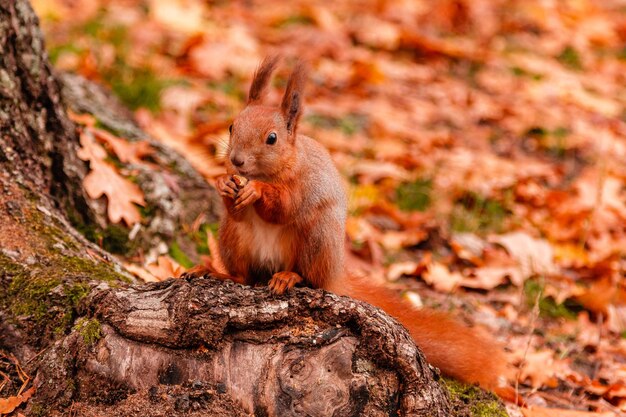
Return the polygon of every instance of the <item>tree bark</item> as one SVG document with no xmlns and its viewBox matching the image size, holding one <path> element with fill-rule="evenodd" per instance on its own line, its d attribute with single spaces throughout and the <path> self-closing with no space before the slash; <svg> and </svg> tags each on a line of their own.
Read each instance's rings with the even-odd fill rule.
<svg viewBox="0 0 626 417">
<path fill-rule="evenodd" d="M 137 284 L 113 256 L 78 232 L 92 226 L 102 232 L 111 227 L 104 213 L 104 201 L 90 201 L 81 185 L 89 167 L 75 155 L 79 146 L 76 128 L 66 113 L 66 106 L 95 114 L 99 121 L 131 140 L 149 140 L 123 108 L 102 89 L 73 75 L 55 76 L 49 64 L 35 14 L 26 0 L 0 0 L 0 225 L 0 352 L 11 353 L 33 379 L 36 394 L 20 408 L 29 415 L 134 415 L 315 416 L 450 415 L 447 396 L 405 329 L 382 311 L 361 302 L 312 289 L 297 289 L 284 296 L 274 296 L 264 288 L 251 288 L 207 278 L 187 278 L 146 285 Z M 181 157 L 153 142 L 160 168 L 139 167 L 139 183 L 152 210 L 143 220 L 132 252 L 174 242 L 184 246 L 187 237 L 181 231 L 202 213 L 213 222 L 219 213 L 216 194 Z"/>
</svg>

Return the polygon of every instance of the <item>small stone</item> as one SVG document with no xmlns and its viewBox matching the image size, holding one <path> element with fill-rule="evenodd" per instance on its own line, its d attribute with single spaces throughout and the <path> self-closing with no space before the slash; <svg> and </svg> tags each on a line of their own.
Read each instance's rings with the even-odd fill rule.
<svg viewBox="0 0 626 417">
<path fill-rule="evenodd" d="M 175 403 L 175 407 L 176 411 L 183 412 L 185 412 L 189 410 L 191 406 L 190 400 L 188 395 L 187 394 L 183 394 L 176 399 Z"/>
</svg>

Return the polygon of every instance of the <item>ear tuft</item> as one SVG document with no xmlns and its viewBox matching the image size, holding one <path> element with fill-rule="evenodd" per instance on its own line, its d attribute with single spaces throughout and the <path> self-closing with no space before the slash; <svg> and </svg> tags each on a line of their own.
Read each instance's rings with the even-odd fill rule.
<svg viewBox="0 0 626 417">
<path fill-rule="evenodd" d="M 248 104 L 253 102 L 260 101 L 263 97 L 269 83 L 271 76 L 277 65 L 280 59 L 280 55 L 269 55 L 264 59 L 255 72 L 249 92 L 248 100 Z"/>
<path fill-rule="evenodd" d="M 302 112 L 302 97 L 307 74 L 307 67 L 302 61 L 298 61 L 292 73 L 289 78 L 284 96 L 283 97 L 281 105 L 281 110 L 285 118 L 288 130 L 290 134 L 294 134 L 296 129 L 299 118 Z"/>
</svg>

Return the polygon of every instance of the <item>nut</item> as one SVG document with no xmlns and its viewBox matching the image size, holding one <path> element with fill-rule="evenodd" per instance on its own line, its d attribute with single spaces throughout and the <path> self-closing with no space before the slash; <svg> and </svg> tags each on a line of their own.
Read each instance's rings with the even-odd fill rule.
<svg viewBox="0 0 626 417">
<path fill-rule="evenodd" d="M 233 175 L 233 180 L 237 186 L 238 187 L 240 188 L 245 186 L 248 182 L 248 179 L 244 177 L 237 175 Z"/>
</svg>

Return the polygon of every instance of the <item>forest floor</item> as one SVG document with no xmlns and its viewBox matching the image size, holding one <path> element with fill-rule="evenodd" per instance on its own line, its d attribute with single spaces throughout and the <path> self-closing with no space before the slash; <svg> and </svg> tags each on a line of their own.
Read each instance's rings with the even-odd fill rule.
<svg viewBox="0 0 626 417">
<path fill-rule="evenodd" d="M 558 2 L 531 0 L 355 1 L 290 1 L 207 2 L 198 0 L 33 0 L 40 17 L 51 60 L 59 70 L 75 72 L 108 86 L 134 113 L 139 124 L 156 139 L 181 152 L 209 181 L 224 171 L 220 158 L 232 119 L 244 105 L 250 79 L 261 58 L 277 51 L 286 57 L 269 97 L 277 103 L 295 58 L 305 59 L 312 67 L 300 130 L 328 147 L 350 190 L 350 209 L 347 229 L 350 245 L 349 266 L 404 292 L 411 301 L 455 313 L 471 324 L 485 327 L 505 346 L 512 371 L 508 383 L 522 403 L 526 417 L 615 415 L 626 411 L 626 71 L 626 1 L 573 0 Z M 135 205 L 143 202 L 142 191 L 132 185 L 132 173 L 116 163 L 129 156 L 139 161 L 149 156 L 149 149 L 98 130 L 98 121 L 74 114 L 99 143 L 83 144 L 83 155 L 105 180 L 113 178 L 121 191 L 108 197 L 117 220 L 132 225 L 141 220 Z M 215 253 L 215 225 L 199 228 L 200 221 L 188 229 L 199 236 L 196 254 L 175 247 L 164 248 L 158 260 L 134 257 L 123 260 L 144 280 L 162 279 L 190 267 L 193 259 Z"/>
</svg>

